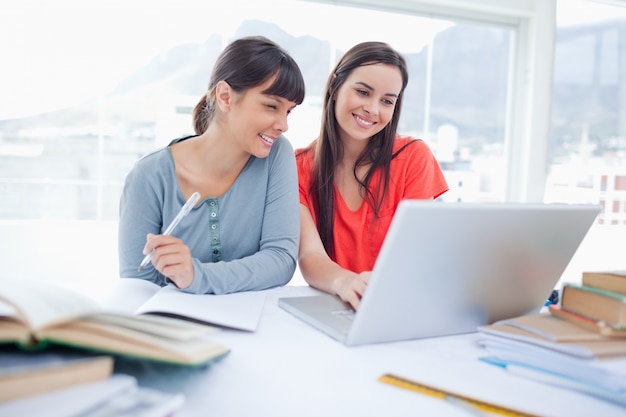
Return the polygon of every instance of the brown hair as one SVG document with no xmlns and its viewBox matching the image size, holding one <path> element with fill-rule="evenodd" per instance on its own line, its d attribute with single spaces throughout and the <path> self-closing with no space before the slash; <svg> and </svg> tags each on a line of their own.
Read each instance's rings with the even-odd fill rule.
<svg viewBox="0 0 626 417">
<path fill-rule="evenodd" d="M 214 115 L 214 101 L 215 87 L 219 81 L 226 81 L 234 91 L 239 93 L 260 85 L 276 74 L 275 82 L 263 93 L 279 96 L 300 105 L 304 99 L 305 93 L 304 79 L 296 62 L 288 53 L 275 43 L 263 36 L 252 36 L 238 39 L 234 41 L 225 48 L 217 59 L 210 78 L 207 92 L 199 101 L 193 110 L 193 124 L 196 134 L 202 134 L 206 130 Z"/>
<path fill-rule="evenodd" d="M 334 175 L 337 165 L 343 156 L 343 148 L 339 133 L 339 127 L 335 115 L 335 101 L 333 97 L 354 69 L 362 66 L 382 63 L 395 66 L 400 70 L 402 78 L 402 88 L 396 102 L 393 116 L 385 128 L 370 138 L 366 147 L 355 163 L 353 173 L 360 185 L 365 199 L 372 208 L 376 218 L 389 185 L 390 162 L 396 156 L 392 154 L 401 109 L 403 93 L 408 82 L 408 73 L 406 61 L 402 55 L 384 42 L 364 42 L 354 46 L 342 57 L 329 77 L 326 86 L 324 100 L 320 136 L 304 152 L 315 151 L 313 178 L 309 192 L 312 198 L 313 207 L 317 220 L 317 227 L 322 241 L 329 256 L 334 260 L 334 244 L 333 229 L 335 206 Z M 370 190 L 369 185 L 373 175 L 379 168 L 381 172 L 381 179 L 377 190 Z M 357 167 L 370 164 L 365 176 L 362 180 L 356 175 Z"/>
</svg>

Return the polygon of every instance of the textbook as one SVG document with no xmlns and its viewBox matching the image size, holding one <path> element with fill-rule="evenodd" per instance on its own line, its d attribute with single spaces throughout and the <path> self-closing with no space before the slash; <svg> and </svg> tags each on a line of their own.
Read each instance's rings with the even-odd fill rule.
<svg viewBox="0 0 626 417">
<path fill-rule="evenodd" d="M 102 380 L 111 376 L 113 369 L 113 358 L 109 356 L 103 356 L 63 359 L 58 357 L 29 355 L 33 360 L 26 362 L 18 355 L 3 352 L 0 362 L 0 402 L 9 401 L 55 391 L 74 386 Z"/>
<path fill-rule="evenodd" d="M 612 326 L 626 326 L 626 294 L 621 294 L 616 292 L 588 286 L 584 285 L 577 285 L 568 283 L 563 286 L 560 305 L 564 309 L 583 316 L 596 320 L 603 321 Z"/>
<path fill-rule="evenodd" d="M 136 378 L 130 375 L 115 373 L 109 377 L 98 381 L 82 384 L 38 395 L 0 403 L 0 416 L 15 416 L 80 417 L 173 417 L 186 401 L 184 394 L 140 386 Z"/>
<path fill-rule="evenodd" d="M 548 306 L 549 312 L 553 315 L 590 331 L 597 333 L 604 336 L 615 337 L 626 337 L 626 326 L 614 326 L 600 320 L 595 320 L 564 309 L 559 305 L 553 304 Z"/>
<path fill-rule="evenodd" d="M 582 285 L 588 286 L 607 290 L 617 292 L 622 294 L 626 294 L 626 270 L 617 270 L 613 271 L 584 271 L 582 275 Z"/>
<path fill-rule="evenodd" d="M 605 358 L 626 356 L 626 339 L 609 337 L 587 330 L 582 327 L 548 313 L 539 313 L 501 321 L 488 325 L 479 326 L 478 331 L 488 339 L 506 341 L 520 345 L 531 345 L 572 357 L 584 359 Z"/>
<path fill-rule="evenodd" d="M 173 318 L 150 315 L 135 315 L 107 310 L 88 297 L 63 287 L 41 281 L 0 278 L 0 343 L 14 343 L 26 350 L 37 350 L 45 348 L 49 343 L 111 354 L 183 365 L 198 365 L 210 362 L 228 353 L 227 348 L 206 338 L 207 332 L 216 331 L 214 327 Z"/>
</svg>

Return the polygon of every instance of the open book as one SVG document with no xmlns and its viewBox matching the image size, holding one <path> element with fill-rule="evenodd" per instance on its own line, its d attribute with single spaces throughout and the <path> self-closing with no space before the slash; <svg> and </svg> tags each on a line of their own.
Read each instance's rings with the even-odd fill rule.
<svg viewBox="0 0 626 417">
<path fill-rule="evenodd" d="M 35 349 L 44 347 L 49 343 L 120 355 L 183 365 L 197 365 L 209 362 L 226 354 L 229 350 L 220 344 L 209 340 L 205 335 L 217 328 L 169 317 L 129 314 L 104 308 L 92 299 L 62 287 L 41 281 L 0 278 L 0 343 L 15 343 L 26 349 Z"/>
<path fill-rule="evenodd" d="M 129 314 L 154 314 L 180 318 L 210 325 L 248 331 L 253 331 L 257 329 L 264 306 L 266 297 L 269 290 L 257 291 L 248 291 L 221 295 L 205 294 L 194 294 L 186 293 L 178 289 L 172 284 L 162 287 L 146 280 L 130 278 L 123 278 L 116 281 L 108 293 L 101 297 L 100 303 L 109 310 Z"/>
</svg>

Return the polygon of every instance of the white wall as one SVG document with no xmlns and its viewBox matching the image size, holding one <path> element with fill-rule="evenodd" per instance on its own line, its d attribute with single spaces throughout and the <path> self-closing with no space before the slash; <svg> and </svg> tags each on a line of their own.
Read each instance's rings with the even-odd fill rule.
<svg viewBox="0 0 626 417">
<path fill-rule="evenodd" d="M 58 283 L 62 285 L 74 288 L 81 292 L 96 294 L 105 289 L 118 277 L 117 232 L 117 222 L 22 220 L 19 221 L 0 221 L 0 275 L 17 279 L 26 278 Z"/>
<path fill-rule="evenodd" d="M 118 265 L 118 226 L 117 222 L 23 220 L 25 221 L 0 221 L 0 274 L 5 277 L 33 279 L 54 282 L 92 296 L 100 295 L 105 291 L 119 278 Z M 291 284 L 296 286 L 305 284 L 297 269 Z"/>
</svg>

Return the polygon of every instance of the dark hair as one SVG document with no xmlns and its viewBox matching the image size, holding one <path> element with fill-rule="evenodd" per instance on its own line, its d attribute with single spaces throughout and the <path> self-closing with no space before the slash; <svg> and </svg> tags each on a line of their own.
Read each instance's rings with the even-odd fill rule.
<svg viewBox="0 0 626 417">
<path fill-rule="evenodd" d="M 199 101 L 193 110 L 193 124 L 196 134 L 202 134 L 207 128 L 214 115 L 214 100 L 215 88 L 219 81 L 226 81 L 235 92 L 242 92 L 260 85 L 272 77 L 277 76 L 273 83 L 264 93 L 278 96 L 299 104 L 304 100 L 305 92 L 304 79 L 296 62 L 288 53 L 275 43 L 263 36 L 251 36 L 235 40 L 225 48 L 217 59 L 210 78 L 207 92 Z"/>
<path fill-rule="evenodd" d="M 344 54 L 329 77 L 326 85 L 320 134 L 318 138 L 305 152 L 315 150 L 314 171 L 310 192 L 321 239 L 329 256 L 334 259 L 334 244 L 333 231 L 335 200 L 334 177 L 336 168 L 343 155 L 343 148 L 339 133 L 339 128 L 335 113 L 335 101 L 333 97 L 355 68 L 375 64 L 387 64 L 399 68 L 402 78 L 402 88 L 396 102 L 392 118 L 382 130 L 370 138 L 366 147 L 355 163 L 353 173 L 360 185 L 364 198 L 374 211 L 374 220 L 378 217 L 380 207 L 388 188 L 390 173 L 390 163 L 393 158 L 392 152 L 401 110 L 403 93 L 408 82 L 408 73 L 406 61 L 402 55 L 384 42 L 364 42 L 354 46 Z M 368 188 L 373 175 L 379 169 L 382 177 L 377 189 L 373 192 Z M 362 180 L 356 175 L 357 167 L 371 164 L 365 176 Z"/>
</svg>

